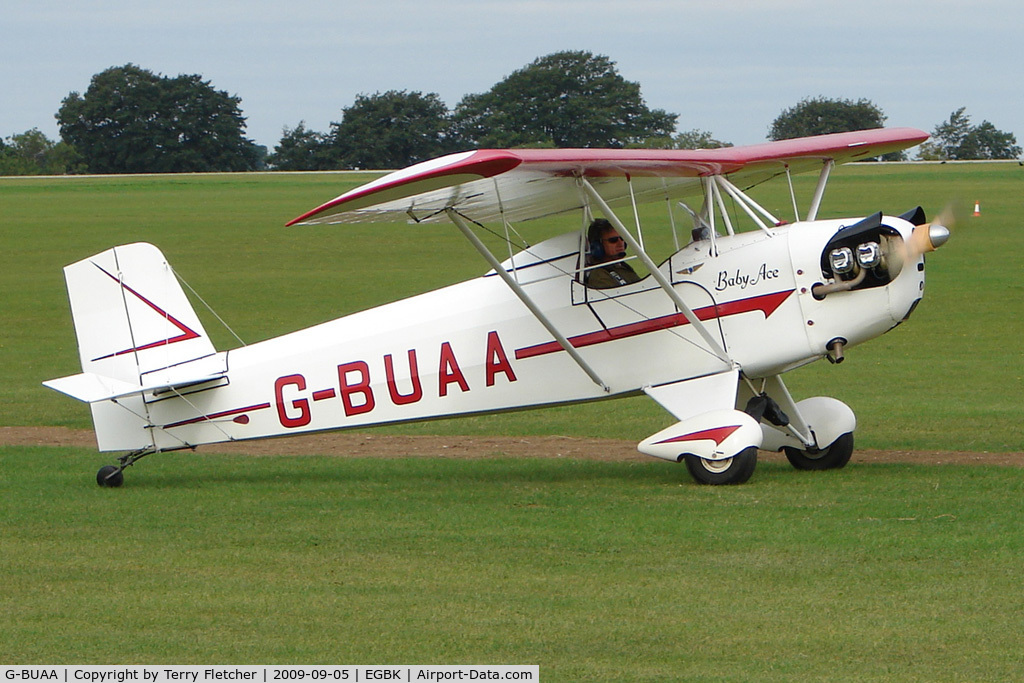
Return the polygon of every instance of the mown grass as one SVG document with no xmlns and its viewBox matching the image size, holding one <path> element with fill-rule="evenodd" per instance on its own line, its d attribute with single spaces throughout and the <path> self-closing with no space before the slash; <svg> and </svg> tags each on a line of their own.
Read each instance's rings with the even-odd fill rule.
<svg viewBox="0 0 1024 683">
<path fill-rule="evenodd" d="M 998 681 L 1015 679 L 1024 665 L 1024 597 L 1019 588 L 1022 577 L 1024 470 L 1014 468 L 853 464 L 840 472 L 800 473 L 779 462 L 762 463 L 755 486 L 710 488 L 693 485 L 682 469 L 655 462 L 616 463 L 563 460 L 260 458 L 167 454 L 152 457 L 124 489 L 103 490 L 87 482 L 96 455 L 84 449 L 3 448 L 0 459 L 0 662 L 26 663 L 537 663 L 545 681 L 713 680 L 718 681 Z"/>
<path fill-rule="evenodd" d="M 89 427 L 88 409 L 38 385 L 43 380 L 79 371 L 61 266 L 117 244 L 144 239 L 160 246 L 181 276 L 249 343 L 481 274 L 487 267 L 456 230 L 440 226 L 357 226 L 284 229 L 285 221 L 374 176 L 368 174 L 242 175 L 81 178 L 0 178 L 0 288 L 5 296 L 0 316 L 0 424 Z M 954 199 L 969 210 L 947 246 L 929 258 L 926 298 L 908 323 L 872 343 L 850 350 L 842 367 L 818 363 L 786 375 L 794 396 L 833 395 L 850 404 L 859 417 L 858 442 L 860 447 L 1016 451 L 1024 445 L 1024 355 L 1021 344 L 1024 285 L 1018 260 L 1024 252 L 1024 209 L 1020 204 L 1024 169 L 1014 164 L 848 165 L 835 170 L 820 216 L 862 215 L 878 209 L 897 214 L 921 203 L 932 216 Z M 638 440 L 665 426 L 668 416 L 652 402 L 642 399 L 388 428 L 408 433 L 453 433 L 590 435 L 593 424 L 601 424 L 605 436 Z M 663 206 L 651 205 L 643 210 L 649 243 L 663 254 L 669 242 Z M 788 192 L 783 182 L 755 189 L 755 196 L 782 218 L 793 218 Z M 533 242 L 576 226 L 575 217 L 519 226 Z M 210 315 L 200 312 L 219 349 L 238 344 Z M 805 203 L 816 179 L 796 177 L 797 194 Z M 982 204 L 981 217 L 968 216 L 975 200 Z"/>
</svg>

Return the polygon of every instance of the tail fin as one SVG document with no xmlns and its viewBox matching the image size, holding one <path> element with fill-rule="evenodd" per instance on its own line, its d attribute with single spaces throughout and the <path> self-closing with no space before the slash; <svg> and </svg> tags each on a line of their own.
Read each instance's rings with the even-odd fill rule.
<svg viewBox="0 0 1024 683">
<path fill-rule="evenodd" d="M 146 426 L 144 392 L 163 387 L 179 386 L 208 380 L 224 373 L 224 366 L 167 261 L 158 248 L 144 242 L 115 247 L 64 268 L 83 374 L 44 382 L 46 386 L 92 404 L 94 421 L 101 450 L 124 450 L 145 447 L 153 443 Z"/>
<path fill-rule="evenodd" d="M 158 248 L 145 242 L 116 247 L 68 266 L 64 269 L 83 371 L 131 383 L 145 384 L 146 375 L 216 353 L 213 346 L 166 259 Z"/>
</svg>

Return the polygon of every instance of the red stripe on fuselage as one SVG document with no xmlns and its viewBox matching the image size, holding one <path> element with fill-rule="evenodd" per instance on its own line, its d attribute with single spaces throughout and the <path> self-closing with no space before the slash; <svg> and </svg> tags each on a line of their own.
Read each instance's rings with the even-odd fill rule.
<svg viewBox="0 0 1024 683">
<path fill-rule="evenodd" d="M 668 315 L 575 336 L 568 339 L 574 348 L 579 348 L 690 324 L 682 312 Z M 694 310 L 695 317 L 702 321 L 755 311 L 762 311 L 766 319 L 796 290 L 789 290 L 708 306 Z M 564 350 L 557 341 L 553 341 L 522 348 L 515 350 L 515 358 L 520 360 Z"/>
<path fill-rule="evenodd" d="M 269 408 L 271 407 L 271 403 L 263 403 L 235 409 L 227 410 L 169 424 L 163 426 L 163 428 L 168 429 L 207 421 Z"/>
</svg>

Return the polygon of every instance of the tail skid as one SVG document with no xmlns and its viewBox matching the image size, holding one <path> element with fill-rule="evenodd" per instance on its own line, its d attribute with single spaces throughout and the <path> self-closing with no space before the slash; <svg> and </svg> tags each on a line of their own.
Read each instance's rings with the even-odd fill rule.
<svg viewBox="0 0 1024 683">
<path fill-rule="evenodd" d="M 113 248 L 64 268 L 83 373 L 44 382 L 45 386 L 91 404 L 99 449 L 105 451 L 155 448 L 144 393 L 176 389 L 221 378 L 226 374 L 226 356 L 217 353 L 163 254 L 153 244 L 137 243 Z"/>
</svg>

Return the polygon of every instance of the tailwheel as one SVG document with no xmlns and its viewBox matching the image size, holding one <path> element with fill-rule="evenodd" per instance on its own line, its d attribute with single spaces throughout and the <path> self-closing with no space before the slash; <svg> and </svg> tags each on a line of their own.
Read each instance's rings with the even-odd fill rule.
<svg viewBox="0 0 1024 683">
<path fill-rule="evenodd" d="M 124 479 L 123 470 L 128 467 L 132 466 L 136 462 L 149 455 L 158 451 L 152 448 L 143 448 L 118 457 L 119 466 L 109 465 L 100 468 L 97 474 L 97 483 L 102 487 L 118 487 L 122 486 Z"/>
<path fill-rule="evenodd" d="M 758 449 L 752 446 L 741 451 L 733 457 L 725 460 L 709 460 L 692 455 L 688 455 L 684 457 L 687 469 L 693 478 L 700 484 L 715 485 L 727 485 L 744 483 L 750 478 L 756 467 Z"/>
<path fill-rule="evenodd" d="M 800 470 L 817 470 L 838 469 L 844 467 L 850 459 L 854 448 L 854 440 L 852 432 L 847 432 L 834 441 L 828 448 L 821 450 L 803 450 L 791 447 L 783 447 L 783 451 L 793 467 Z"/>
<path fill-rule="evenodd" d="M 98 485 L 102 487 L 118 487 L 122 486 L 124 479 L 122 468 L 110 464 L 99 469 L 96 477 Z"/>
</svg>

